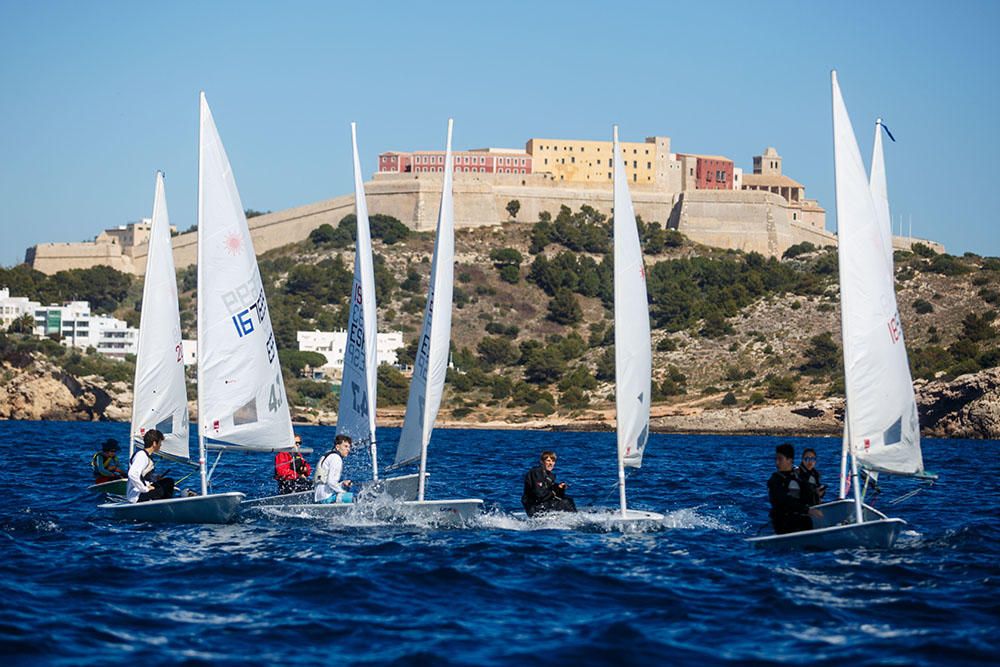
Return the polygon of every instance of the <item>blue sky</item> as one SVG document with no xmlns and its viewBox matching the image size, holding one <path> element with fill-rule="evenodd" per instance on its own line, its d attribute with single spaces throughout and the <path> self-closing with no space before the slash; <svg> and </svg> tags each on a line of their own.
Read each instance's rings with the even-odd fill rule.
<svg viewBox="0 0 1000 667">
<path fill-rule="evenodd" d="M 783 155 L 785 170 L 828 210 L 828 228 L 835 229 L 829 71 L 836 67 L 864 156 L 870 155 L 874 118 L 882 115 L 898 140 L 886 146 L 891 207 L 919 235 L 942 241 L 952 253 L 1000 254 L 994 193 L 1000 142 L 996 118 L 1000 73 L 1000 2 L 767 3 L 575 2 L 184 3 L 0 2 L 0 265 L 18 263 L 26 247 L 38 242 L 88 240 L 104 228 L 150 215 L 155 169 L 165 170 L 171 221 L 182 229 L 196 223 L 198 91 L 205 90 L 229 154 L 245 206 L 273 211 L 347 193 L 352 189 L 349 121 L 358 121 L 363 169 L 371 174 L 379 151 L 441 148 L 449 115 L 455 118 L 455 148 L 490 146 L 522 147 L 529 137 L 603 139 L 617 122 L 626 141 L 666 133 L 676 151 L 724 154 L 749 172 L 753 156 L 772 144 Z"/>
</svg>

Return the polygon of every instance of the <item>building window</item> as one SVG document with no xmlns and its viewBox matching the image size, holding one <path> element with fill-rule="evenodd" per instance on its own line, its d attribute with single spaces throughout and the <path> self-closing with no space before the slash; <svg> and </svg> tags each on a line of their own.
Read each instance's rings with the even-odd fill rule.
<svg viewBox="0 0 1000 667">
<path fill-rule="evenodd" d="M 634 169 L 637 168 L 637 161 L 635 160 L 633 160 L 633 167 Z"/>
<path fill-rule="evenodd" d="M 575 164 L 575 157 L 571 157 L 571 163 L 574 164 Z"/>
<path fill-rule="evenodd" d="M 650 169 L 651 169 L 651 162 L 647 162 L 647 167 L 645 168 Z"/>
</svg>

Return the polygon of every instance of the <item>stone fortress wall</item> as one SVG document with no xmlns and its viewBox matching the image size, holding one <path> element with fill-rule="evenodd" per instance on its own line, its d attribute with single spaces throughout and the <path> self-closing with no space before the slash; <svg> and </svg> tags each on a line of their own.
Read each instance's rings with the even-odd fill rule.
<svg viewBox="0 0 1000 667">
<path fill-rule="evenodd" d="M 636 155 L 631 193 L 636 213 L 647 222 L 658 221 L 699 243 L 780 257 L 788 247 L 806 241 L 818 246 L 837 245 L 836 236 L 825 229 L 825 211 L 813 200 L 804 199 L 804 186 L 782 175 L 780 158 L 772 147 L 755 159 L 755 175 L 734 173 L 734 189 L 698 189 L 693 181 L 696 163 L 707 156 L 671 155 L 667 137 L 651 137 L 644 143 L 627 145 Z M 605 214 L 612 214 L 613 194 L 610 182 L 596 182 L 603 172 L 579 174 L 571 168 L 576 156 L 595 154 L 594 164 L 602 163 L 611 144 L 532 139 L 528 146 L 537 150 L 535 169 L 550 169 L 523 174 L 455 172 L 453 192 L 456 228 L 496 225 L 506 221 L 533 223 L 543 211 L 555 216 L 563 204 L 575 211 L 586 204 Z M 148 232 L 147 220 L 103 232 L 91 243 L 42 243 L 27 250 L 26 263 L 49 275 L 60 270 L 104 265 L 141 275 L 145 272 Z M 378 172 L 365 185 L 369 213 L 391 215 L 415 231 L 435 230 L 443 179 L 442 173 Z M 249 224 L 256 253 L 306 239 L 312 230 L 324 223 L 336 226 L 344 216 L 354 212 L 353 193 L 318 202 L 251 218 Z M 194 264 L 197 258 L 197 234 L 193 232 L 173 237 L 175 263 L 178 269 Z M 907 249 L 918 240 L 943 253 L 942 245 L 926 240 L 894 237 L 894 249 Z M 505 208 L 512 199 L 521 202 L 517 217 L 512 221 Z M 568 152 L 575 153 L 567 167 L 563 163 Z M 740 178 L 748 181 L 740 190 Z"/>
</svg>

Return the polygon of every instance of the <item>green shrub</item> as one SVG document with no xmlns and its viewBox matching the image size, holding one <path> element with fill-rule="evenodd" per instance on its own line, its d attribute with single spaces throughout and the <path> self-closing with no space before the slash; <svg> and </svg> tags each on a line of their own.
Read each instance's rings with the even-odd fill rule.
<svg viewBox="0 0 1000 667">
<path fill-rule="evenodd" d="M 838 372 L 841 365 L 841 357 L 839 347 L 828 331 L 811 337 L 809 345 L 805 351 L 805 361 L 800 368 L 802 372 L 812 375 L 825 375 Z"/>
<path fill-rule="evenodd" d="M 796 394 L 796 379 L 792 376 L 785 376 L 769 375 L 766 381 L 767 397 L 774 399 L 793 399 Z"/>
<path fill-rule="evenodd" d="M 932 304 L 928 301 L 922 298 L 914 299 L 913 306 L 914 309 L 917 314 L 927 314 L 933 312 L 934 308 Z"/>
<path fill-rule="evenodd" d="M 667 352 L 674 351 L 678 348 L 676 344 L 670 336 L 665 336 L 659 340 L 656 346 L 656 350 L 662 352 Z"/>
<path fill-rule="evenodd" d="M 815 245 L 810 242 L 806 241 L 791 246 L 783 253 L 782 258 L 785 259 L 789 259 L 797 257 L 800 255 L 813 252 L 817 249 Z"/>
</svg>

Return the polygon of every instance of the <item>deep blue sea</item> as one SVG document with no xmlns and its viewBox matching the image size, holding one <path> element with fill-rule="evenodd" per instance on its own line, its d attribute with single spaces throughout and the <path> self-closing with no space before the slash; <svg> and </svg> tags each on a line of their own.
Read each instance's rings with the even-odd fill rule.
<svg viewBox="0 0 1000 667">
<path fill-rule="evenodd" d="M 451 528 L 264 517 L 219 527 L 113 523 L 96 511 L 97 499 L 88 494 L 90 455 L 107 436 L 126 442 L 128 425 L 108 423 L 0 422 L 0 448 L 5 462 L 0 509 L 0 651 L 8 664 L 113 664 L 534 665 L 807 664 L 866 665 L 995 664 L 1000 653 L 1000 441 L 925 440 L 925 463 L 941 477 L 935 486 L 890 509 L 887 501 L 914 487 L 908 480 L 885 480 L 875 505 L 910 522 L 894 550 L 775 554 L 756 551 L 744 543 L 766 520 L 766 484 L 779 438 L 653 435 L 642 468 L 628 474 L 629 506 L 666 513 L 664 525 L 641 532 L 566 529 L 517 519 L 522 475 L 543 448 L 559 452 L 557 471 L 580 505 L 617 503 L 614 433 L 436 430 L 430 449 L 428 498 L 482 497 L 488 512 L 476 526 Z M 242 490 L 252 497 L 273 493 L 271 455 L 226 453 L 216 471 L 214 491 Z M 807 443 L 816 448 L 826 480 L 835 487 L 840 439 L 792 438 L 798 453 Z M 297 428 L 316 459 L 335 433 L 330 427 Z M 347 476 L 362 480 L 370 473 L 366 454 L 357 451 L 347 462 Z M 398 429 L 379 432 L 384 462 L 390 460 Z"/>
</svg>

